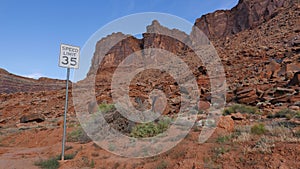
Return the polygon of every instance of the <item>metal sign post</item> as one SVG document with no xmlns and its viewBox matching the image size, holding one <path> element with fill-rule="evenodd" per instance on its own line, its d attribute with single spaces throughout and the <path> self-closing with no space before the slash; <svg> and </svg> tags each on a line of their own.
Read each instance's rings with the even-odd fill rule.
<svg viewBox="0 0 300 169">
<path fill-rule="evenodd" d="M 66 119 L 68 107 L 68 85 L 70 72 L 70 68 L 67 68 L 67 74 L 66 89 L 66 94 L 65 105 L 64 116 L 63 131 L 62 147 L 62 149 L 61 160 L 64 161 L 64 156 L 66 137 Z"/>
<path fill-rule="evenodd" d="M 70 72 L 70 68 L 78 69 L 79 67 L 79 61 L 80 49 L 79 47 L 71 46 L 72 45 L 61 44 L 60 49 L 59 66 L 62 67 L 67 68 L 66 90 L 65 108 L 64 113 L 63 135 L 62 144 L 62 149 L 61 160 L 64 161 L 65 148 L 66 136 L 66 122 L 68 107 L 68 88 Z"/>
</svg>

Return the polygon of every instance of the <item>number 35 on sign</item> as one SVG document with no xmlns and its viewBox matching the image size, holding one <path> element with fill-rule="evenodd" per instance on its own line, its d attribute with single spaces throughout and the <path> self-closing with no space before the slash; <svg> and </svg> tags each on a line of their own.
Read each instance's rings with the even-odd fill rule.
<svg viewBox="0 0 300 169">
<path fill-rule="evenodd" d="M 80 49 L 79 47 L 63 44 L 61 44 L 60 49 L 59 66 L 61 67 L 77 69 L 79 68 L 79 63 Z"/>
</svg>

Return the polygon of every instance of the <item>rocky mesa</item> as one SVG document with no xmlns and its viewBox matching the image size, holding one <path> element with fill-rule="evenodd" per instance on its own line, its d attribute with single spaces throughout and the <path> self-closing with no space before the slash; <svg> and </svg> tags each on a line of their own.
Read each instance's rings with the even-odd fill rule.
<svg viewBox="0 0 300 169">
<path fill-rule="evenodd" d="M 59 90 L 64 88 L 65 86 L 65 81 L 61 80 L 46 78 L 39 78 L 38 80 L 24 77 L 15 75 L 6 71 L 7 70 L 1 69 L 0 70 L 0 93 L 8 93 L 29 92 L 48 91 L 55 90 Z"/>
</svg>

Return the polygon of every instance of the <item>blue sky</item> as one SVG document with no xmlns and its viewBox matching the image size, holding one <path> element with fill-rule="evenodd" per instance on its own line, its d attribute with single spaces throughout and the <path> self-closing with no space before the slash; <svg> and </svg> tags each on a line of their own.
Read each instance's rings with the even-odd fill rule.
<svg viewBox="0 0 300 169">
<path fill-rule="evenodd" d="M 114 20 L 127 15 L 144 12 L 158 12 L 171 14 L 182 18 L 192 23 L 202 15 L 220 9 L 230 9 L 238 3 L 238 0 L 211 0 L 207 1 L 201 0 L 153 0 L 149 1 L 135 0 L 110 0 L 108 1 L 94 0 L 17 0 L 0 0 L 0 67 L 5 69 L 12 73 L 19 75 L 33 77 L 45 76 L 50 78 L 65 79 L 66 73 L 66 69 L 58 67 L 59 47 L 61 43 L 71 44 L 82 47 L 91 36 L 99 29 L 108 23 Z"/>
</svg>

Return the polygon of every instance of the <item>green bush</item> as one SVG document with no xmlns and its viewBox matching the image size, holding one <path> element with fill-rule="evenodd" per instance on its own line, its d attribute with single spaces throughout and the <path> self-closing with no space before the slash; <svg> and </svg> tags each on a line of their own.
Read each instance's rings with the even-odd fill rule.
<svg viewBox="0 0 300 169">
<path fill-rule="evenodd" d="M 105 113 L 109 112 L 115 109 L 115 106 L 112 104 L 101 103 L 99 106 L 99 108 L 100 112 Z"/>
<path fill-rule="evenodd" d="M 120 166 L 120 162 L 119 164 L 118 162 L 114 164 L 112 168 L 112 169 L 116 169 Z"/>
<path fill-rule="evenodd" d="M 92 158 L 90 165 L 91 168 L 95 168 L 95 163 L 93 159 Z"/>
<path fill-rule="evenodd" d="M 165 161 L 161 161 L 156 168 L 159 169 L 166 169 L 168 165 L 169 164 Z"/>
<path fill-rule="evenodd" d="M 300 111 L 297 111 L 295 117 L 296 118 L 300 118 Z"/>
<path fill-rule="evenodd" d="M 281 110 L 275 114 L 275 117 L 278 118 L 284 118 L 292 114 L 295 114 L 295 111 L 288 109 L 285 109 Z"/>
<path fill-rule="evenodd" d="M 108 146 L 109 151 L 114 151 L 116 149 L 116 145 L 113 143 L 109 143 L 109 148 Z"/>
<path fill-rule="evenodd" d="M 55 158 L 51 158 L 47 160 L 42 160 L 35 162 L 35 165 L 38 166 L 43 169 L 58 169 L 59 167 L 59 163 L 57 159 Z"/>
<path fill-rule="evenodd" d="M 239 112 L 243 114 L 254 114 L 258 113 L 258 109 L 256 107 L 244 105 L 239 104 L 235 104 L 231 106 L 225 109 L 224 108 L 223 115 L 229 115 L 234 113 L 238 113 Z"/>
<path fill-rule="evenodd" d="M 217 143 L 224 143 L 229 141 L 232 137 L 231 135 L 224 135 L 226 136 L 221 136 L 217 138 Z"/>
<path fill-rule="evenodd" d="M 286 108 L 284 109 L 283 109 L 279 111 L 272 115 L 269 115 L 266 117 L 271 118 L 285 118 L 289 119 L 294 118 L 300 118 L 300 112 L 298 111 L 296 111 Z"/>
<path fill-rule="evenodd" d="M 171 122 L 172 121 L 168 118 L 165 118 L 157 122 L 151 122 L 147 123 L 139 124 L 134 127 L 131 132 L 131 136 L 136 137 L 134 138 L 139 138 L 152 137 L 164 132 L 165 131 L 167 130 Z"/>
<path fill-rule="evenodd" d="M 264 124 L 260 123 L 261 124 L 255 124 L 255 125 L 251 127 L 251 133 L 253 134 L 260 135 L 265 134 L 267 130 L 266 129 Z"/>
<path fill-rule="evenodd" d="M 217 147 L 213 149 L 214 155 L 215 153 L 215 158 L 217 158 L 226 153 L 227 151 L 228 153 L 230 149 L 226 149 L 226 148 L 222 146 L 223 147 Z"/>
<path fill-rule="evenodd" d="M 69 133 L 68 133 L 67 137 L 67 141 L 72 142 L 78 142 L 82 144 L 88 143 L 92 141 L 91 140 L 89 137 L 81 127 L 78 127 L 77 129 Z"/>
<path fill-rule="evenodd" d="M 294 133 L 295 137 L 300 138 L 300 129 L 298 130 Z"/>
<path fill-rule="evenodd" d="M 64 156 L 64 160 L 71 160 L 72 159 L 76 156 L 77 152 L 76 152 L 72 154 L 65 154 Z M 55 158 L 58 160 L 61 160 L 61 155 L 59 155 Z"/>
</svg>

